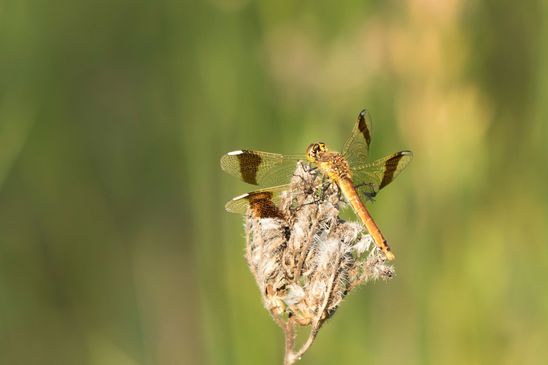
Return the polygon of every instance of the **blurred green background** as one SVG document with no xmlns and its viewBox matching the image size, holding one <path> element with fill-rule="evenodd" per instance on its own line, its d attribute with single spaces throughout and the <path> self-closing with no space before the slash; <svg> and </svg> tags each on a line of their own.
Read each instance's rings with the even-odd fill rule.
<svg viewBox="0 0 548 365">
<path fill-rule="evenodd" d="M 397 276 L 391 282 L 368 285 L 351 294 L 300 364 L 546 364 L 548 360 L 548 67 L 548 5 L 546 1 L 473 0 L 335 1 L 240 0 L 178 1 L 74 1 L 0 0 L 0 364 L 282 364 L 283 339 L 280 331 L 262 307 L 258 291 L 243 259 L 244 245 L 241 217 L 224 213 L 225 201 L 252 188 L 222 173 L 217 162 L 223 152 L 244 148 L 300 154 L 310 142 L 322 140 L 340 149 L 359 111 L 367 106 L 374 120 L 373 159 L 401 149 L 412 149 L 416 156 L 408 170 L 380 194 L 371 211 L 396 253 Z"/>
</svg>

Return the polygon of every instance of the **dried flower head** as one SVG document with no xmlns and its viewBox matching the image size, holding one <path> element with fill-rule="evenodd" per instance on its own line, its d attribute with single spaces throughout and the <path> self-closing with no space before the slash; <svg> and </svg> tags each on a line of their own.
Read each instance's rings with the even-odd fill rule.
<svg viewBox="0 0 548 365">
<path fill-rule="evenodd" d="M 248 209 L 245 222 L 246 240 L 246 259 L 260 289 L 265 307 L 284 331 L 286 336 L 286 364 L 292 364 L 306 351 L 313 341 L 322 324 L 334 314 L 342 301 L 356 286 L 371 280 L 392 278 L 394 271 L 393 267 L 386 263 L 386 257 L 373 242 L 371 237 L 360 223 L 343 221 L 339 216 L 339 211 L 346 206 L 337 185 L 309 165 L 299 162 L 288 190 L 282 193 L 278 205 L 270 208 L 268 216 L 256 214 L 253 208 Z M 294 324 L 311 327 L 310 337 L 299 351 L 294 352 Z"/>
</svg>

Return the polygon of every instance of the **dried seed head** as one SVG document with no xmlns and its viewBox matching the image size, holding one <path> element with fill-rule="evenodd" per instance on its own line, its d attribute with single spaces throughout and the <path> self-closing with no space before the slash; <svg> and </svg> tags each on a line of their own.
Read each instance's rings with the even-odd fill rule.
<svg viewBox="0 0 548 365">
<path fill-rule="evenodd" d="M 394 272 L 392 266 L 386 263 L 386 258 L 373 242 L 371 237 L 360 223 L 343 221 L 339 216 L 340 209 L 346 205 L 336 184 L 325 178 L 319 171 L 299 162 L 288 190 L 282 194 L 278 207 L 281 213 L 281 217 L 260 218 L 248 212 L 245 225 L 247 241 L 246 259 L 260 289 L 266 309 L 279 319 L 292 318 L 301 325 L 320 323 L 332 316 L 341 302 L 353 288 L 370 280 L 391 278 Z"/>
</svg>

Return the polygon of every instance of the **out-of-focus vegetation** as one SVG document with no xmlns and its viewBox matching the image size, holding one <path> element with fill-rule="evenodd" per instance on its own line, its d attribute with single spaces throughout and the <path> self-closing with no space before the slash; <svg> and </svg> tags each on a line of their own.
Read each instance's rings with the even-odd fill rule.
<svg viewBox="0 0 548 365">
<path fill-rule="evenodd" d="M 320 140 L 341 147 L 361 107 L 370 108 L 374 122 L 373 158 L 401 149 L 413 149 L 416 159 L 397 181 L 381 193 L 371 209 L 397 255 L 397 277 L 389 283 L 370 285 L 352 294 L 325 328 L 301 364 L 545 364 L 548 358 L 548 164 L 548 5 L 541 1 L 416 0 L 375 2 L 209 0 L 205 1 L 62 1 L 0 0 L 0 364 L 281 364 L 283 335 L 263 309 L 254 282 L 243 260 L 242 218 L 224 213 L 224 201 L 251 188 L 222 174 L 217 162 L 221 154 L 232 149 L 251 148 L 288 153 L 303 152 L 309 142 Z"/>
</svg>

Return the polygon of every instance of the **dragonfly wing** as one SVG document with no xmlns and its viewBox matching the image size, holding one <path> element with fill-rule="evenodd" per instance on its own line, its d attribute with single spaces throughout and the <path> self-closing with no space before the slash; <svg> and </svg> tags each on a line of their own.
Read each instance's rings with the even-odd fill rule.
<svg viewBox="0 0 548 365">
<path fill-rule="evenodd" d="M 359 114 L 351 135 L 345 143 L 342 154 L 347 160 L 351 166 L 361 164 L 366 161 L 368 156 L 370 143 L 371 143 L 372 120 L 368 111 L 364 109 Z"/>
<path fill-rule="evenodd" d="M 248 207 L 252 207 L 253 214 L 261 218 L 277 217 L 281 217 L 281 214 L 278 209 L 281 193 L 285 191 L 289 190 L 289 184 L 282 185 L 259 190 L 243 194 L 234 198 L 226 203 L 225 207 L 228 212 L 240 214 L 246 214 Z"/>
<path fill-rule="evenodd" d="M 351 166 L 352 174 L 352 180 L 358 193 L 364 202 L 373 198 L 383 188 L 394 180 L 412 160 L 413 156 L 412 151 L 401 151 L 385 157 L 371 162 L 359 165 Z"/>
<path fill-rule="evenodd" d="M 298 160 L 305 160 L 304 155 L 285 155 L 258 151 L 244 150 L 238 150 L 226 154 L 220 159 L 221 168 L 226 172 L 242 180 L 247 183 L 255 185 L 272 186 L 288 183 L 295 169 Z"/>
</svg>

